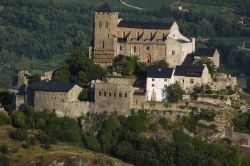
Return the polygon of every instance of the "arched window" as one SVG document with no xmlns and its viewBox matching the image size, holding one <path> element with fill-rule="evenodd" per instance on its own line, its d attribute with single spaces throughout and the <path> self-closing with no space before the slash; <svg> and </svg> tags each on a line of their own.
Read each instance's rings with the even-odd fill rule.
<svg viewBox="0 0 250 166">
<path fill-rule="evenodd" d="M 104 91 L 104 95 L 106 98 L 107 93 L 106 95 L 106 91 Z"/>
<path fill-rule="evenodd" d="M 123 49 L 121 44 L 120 47 L 120 51 L 124 50 Z"/>
<path fill-rule="evenodd" d="M 125 93 L 125 98 L 127 98 L 127 93 Z"/>
<path fill-rule="evenodd" d="M 102 94 L 100 90 L 99 92 L 99 96 L 103 95 Z"/>
<path fill-rule="evenodd" d="M 110 23 L 106 22 L 105 27 L 108 28 L 109 24 Z"/>
<path fill-rule="evenodd" d="M 103 49 L 105 48 L 105 44 L 104 41 L 102 41 L 101 46 L 102 50 Z"/>
<path fill-rule="evenodd" d="M 114 97 L 116 97 L 116 93 L 114 91 Z"/>
<path fill-rule="evenodd" d="M 99 24 L 99 28 L 102 28 L 102 22 L 100 20 Z"/>
<path fill-rule="evenodd" d="M 119 95 L 120 99 L 122 96 L 122 94 L 120 92 Z"/>
<path fill-rule="evenodd" d="M 134 47 L 134 53 L 138 52 L 137 51 L 137 47 L 135 45 Z"/>
<path fill-rule="evenodd" d="M 111 91 L 110 93 L 109 91 L 109 97 L 113 96 L 112 95 Z"/>
</svg>

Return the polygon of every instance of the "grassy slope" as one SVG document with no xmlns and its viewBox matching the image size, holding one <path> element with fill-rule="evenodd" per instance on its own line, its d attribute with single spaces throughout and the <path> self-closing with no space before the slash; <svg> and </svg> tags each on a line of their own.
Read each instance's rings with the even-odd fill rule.
<svg viewBox="0 0 250 166">
<path fill-rule="evenodd" d="M 17 149 L 17 152 L 10 153 L 6 155 L 11 161 L 11 165 L 25 165 L 30 164 L 32 160 L 33 161 L 39 157 L 42 157 L 44 162 L 43 165 L 49 164 L 51 162 L 55 160 L 59 162 L 66 158 L 69 158 L 74 156 L 78 156 L 82 158 L 87 161 L 90 165 L 95 163 L 96 162 L 105 162 L 112 163 L 117 166 L 123 166 L 129 165 L 117 159 L 112 158 L 100 153 L 94 152 L 78 147 L 71 146 L 67 144 L 61 143 L 56 144 L 58 145 L 52 145 L 50 149 L 48 150 L 43 149 L 40 145 L 32 146 L 26 149 L 22 148 L 21 143 L 20 141 L 17 141 L 9 138 L 8 134 L 13 128 L 9 126 L 0 126 L 0 145 L 5 145 L 9 147 L 7 148 L 13 149 Z"/>
</svg>

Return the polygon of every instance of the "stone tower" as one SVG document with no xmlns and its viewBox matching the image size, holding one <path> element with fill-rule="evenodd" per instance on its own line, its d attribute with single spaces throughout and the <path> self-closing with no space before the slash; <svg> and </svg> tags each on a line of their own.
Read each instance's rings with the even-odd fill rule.
<svg viewBox="0 0 250 166">
<path fill-rule="evenodd" d="M 94 41 L 93 56 L 95 63 L 99 64 L 102 66 L 107 66 L 112 64 L 116 52 L 117 46 L 116 48 L 117 42 L 117 34 L 118 16 L 118 12 L 116 11 L 110 6 L 106 3 L 98 9 L 95 13 L 95 17 L 94 36 Z"/>
</svg>

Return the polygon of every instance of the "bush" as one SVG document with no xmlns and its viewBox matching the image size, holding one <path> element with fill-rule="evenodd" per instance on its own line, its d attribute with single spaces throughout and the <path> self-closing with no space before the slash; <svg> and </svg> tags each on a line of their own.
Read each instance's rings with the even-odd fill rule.
<svg viewBox="0 0 250 166">
<path fill-rule="evenodd" d="M 36 135 L 36 139 L 39 140 L 40 143 L 45 145 L 46 144 L 56 144 L 57 142 L 58 141 L 54 138 L 52 138 L 44 132 L 40 132 Z"/>
<path fill-rule="evenodd" d="M 89 100 L 88 93 L 87 89 L 83 89 L 81 93 L 79 94 L 78 99 L 80 101 L 88 101 Z"/>
<path fill-rule="evenodd" d="M 23 112 L 18 111 L 16 112 L 12 115 L 12 123 L 14 127 L 21 128 L 26 128 L 27 126 L 26 122 L 26 118 Z"/>
<path fill-rule="evenodd" d="M 8 153 L 8 147 L 5 145 L 0 145 L 0 152 L 6 154 L 4 153 Z"/>
<path fill-rule="evenodd" d="M 46 133 L 53 138 L 57 138 L 59 140 L 74 143 L 78 144 L 82 144 L 82 139 L 80 126 L 78 126 L 77 122 L 73 119 L 67 118 L 69 117 L 66 117 L 58 119 L 58 121 L 53 121 L 49 123 L 46 129 Z"/>
<path fill-rule="evenodd" d="M 180 82 L 174 82 L 176 83 L 169 85 L 171 86 L 165 87 L 167 88 L 163 91 L 167 94 L 167 101 L 171 102 L 169 103 L 174 103 L 180 101 L 178 100 L 182 100 L 183 96 L 185 93 L 185 91 L 184 91 L 179 83 Z"/>
<path fill-rule="evenodd" d="M 35 145 L 37 144 L 37 140 L 36 137 L 30 137 L 29 140 L 30 145 L 34 146 Z"/>
<path fill-rule="evenodd" d="M 202 95 L 207 94 L 212 94 L 212 89 L 210 85 L 206 84 L 201 84 L 203 85 L 196 85 L 194 86 L 191 94 L 192 98 L 197 99 L 197 98 L 199 94 L 204 94 Z"/>
<path fill-rule="evenodd" d="M 235 127 L 236 131 L 238 131 L 250 134 L 250 114 L 246 113 L 242 114 L 241 114 L 233 119 L 233 123 Z"/>
<path fill-rule="evenodd" d="M 51 146 L 49 142 L 45 143 L 42 147 L 45 149 L 50 149 L 50 145 Z"/>
<path fill-rule="evenodd" d="M 157 124 L 150 124 L 149 126 L 149 130 L 152 132 L 157 132 L 157 131 L 159 127 L 158 128 Z"/>
<path fill-rule="evenodd" d="M 168 120 L 165 118 L 160 118 L 159 121 L 160 125 L 165 129 L 167 128 L 168 124 Z"/>
<path fill-rule="evenodd" d="M 7 125 L 11 124 L 11 121 L 7 113 L 3 112 L 0 112 L 0 125 Z"/>
<path fill-rule="evenodd" d="M 10 165 L 10 161 L 9 158 L 6 157 L 2 155 L 0 155 L 0 166 L 9 166 Z"/>
<path fill-rule="evenodd" d="M 101 146 L 97 139 L 93 136 L 88 135 L 84 135 L 83 137 L 83 141 L 86 148 L 91 149 L 89 150 L 99 151 L 101 150 Z"/>
<path fill-rule="evenodd" d="M 10 131 L 10 136 L 12 139 L 21 140 L 19 141 L 24 141 L 28 139 L 28 134 L 26 130 L 21 129 L 17 129 L 11 132 Z"/>
<path fill-rule="evenodd" d="M 36 128 L 41 129 L 45 129 L 46 125 L 46 123 L 45 119 L 41 118 L 39 118 L 36 122 Z"/>
</svg>

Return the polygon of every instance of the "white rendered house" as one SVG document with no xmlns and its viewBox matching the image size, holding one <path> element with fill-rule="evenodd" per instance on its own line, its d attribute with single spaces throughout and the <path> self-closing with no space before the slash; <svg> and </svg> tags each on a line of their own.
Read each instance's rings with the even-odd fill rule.
<svg viewBox="0 0 250 166">
<path fill-rule="evenodd" d="M 147 101 L 156 101 L 160 102 L 166 100 L 166 93 L 163 92 L 164 89 L 171 84 L 175 83 L 174 82 L 174 70 L 176 69 L 168 68 L 162 68 L 152 67 L 148 69 L 147 76 L 146 89 Z"/>
</svg>

